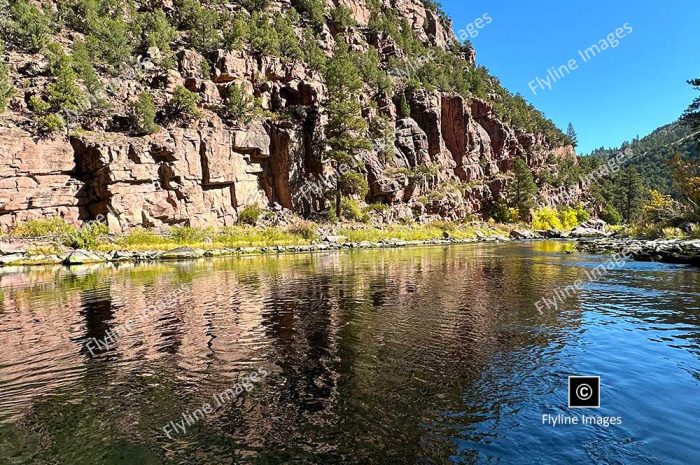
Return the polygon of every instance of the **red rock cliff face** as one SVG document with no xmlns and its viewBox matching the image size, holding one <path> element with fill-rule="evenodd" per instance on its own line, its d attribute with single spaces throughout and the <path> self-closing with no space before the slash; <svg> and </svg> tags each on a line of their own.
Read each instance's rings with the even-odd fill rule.
<svg viewBox="0 0 700 465">
<path fill-rule="evenodd" d="M 130 137 L 117 132 L 108 132 L 98 121 L 93 129 L 41 140 L 20 127 L 27 102 L 20 98 L 0 125 L 0 227 L 6 228 L 31 218 L 57 215 L 75 223 L 104 216 L 113 231 L 163 225 L 220 226 L 236 223 L 240 209 L 253 204 L 281 206 L 305 214 L 325 205 L 321 191 L 308 186 L 318 186 L 322 176 L 331 172 L 323 156 L 324 103 L 326 92 L 322 77 L 302 63 L 223 50 L 216 51 L 210 76 L 202 75 L 202 56 L 191 50 L 178 51 L 178 70 L 154 78 L 166 94 L 180 84 L 201 96 L 204 107 L 222 102 L 234 82 L 259 100 L 264 110 L 294 114 L 283 121 L 262 116 L 241 127 L 230 127 L 209 110 L 201 120 L 185 127 L 169 126 L 149 137 Z M 365 201 L 387 203 L 412 209 L 418 217 L 429 214 L 453 217 L 484 213 L 503 193 L 514 159 L 525 158 L 535 172 L 546 169 L 550 157 L 575 157 L 572 147 L 552 149 L 542 135 L 528 134 L 499 120 L 487 102 L 456 95 L 422 90 L 409 93 L 410 117 L 399 118 L 395 102 L 385 101 L 378 109 L 388 118 L 393 131 L 391 157 L 381 157 L 379 148 L 363 155 L 370 191 Z M 449 24 L 416 0 L 386 0 L 385 4 L 412 25 L 421 41 L 446 49 L 454 41 Z M 361 29 L 369 21 L 369 10 L 364 1 L 337 1 L 350 8 Z M 334 39 L 324 24 L 324 51 L 331 53 Z M 410 172 L 421 166 L 431 166 L 431 173 L 417 180 Z M 365 50 L 369 43 L 362 37 L 351 40 L 353 49 Z M 445 192 L 444 196 L 432 195 L 428 203 L 423 199 L 429 192 Z M 135 85 L 125 82 L 122 89 L 128 94 Z M 283 10 L 290 7 L 281 1 L 272 6 Z"/>
</svg>

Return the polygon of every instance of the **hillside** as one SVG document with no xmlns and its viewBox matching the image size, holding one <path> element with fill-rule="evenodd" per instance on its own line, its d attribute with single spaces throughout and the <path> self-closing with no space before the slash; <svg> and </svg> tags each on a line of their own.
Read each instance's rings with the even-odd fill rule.
<svg viewBox="0 0 700 465">
<path fill-rule="evenodd" d="M 700 160 L 700 155 L 698 151 L 697 138 L 692 136 L 695 131 L 688 125 L 681 121 L 677 121 L 659 128 L 643 138 L 624 143 L 619 148 L 611 149 L 601 148 L 593 151 L 590 156 L 606 160 L 623 149 L 630 148 L 636 156 L 625 166 L 634 167 L 640 174 L 645 188 L 654 189 L 664 194 L 671 195 L 675 197 L 679 196 L 678 188 L 673 181 L 669 162 L 674 154 L 678 153 L 691 160 Z"/>
<path fill-rule="evenodd" d="M 524 159 L 543 193 L 562 165 L 577 163 L 570 141 L 554 124 L 522 98 L 507 91 L 484 67 L 477 66 L 472 45 L 458 43 L 448 18 L 433 4 L 414 0 L 197 1 L 114 2 L 109 0 L 72 0 L 39 3 L 21 0 L 8 3 L 9 18 L 0 23 L 5 40 L 0 88 L 0 158 L 0 224 L 5 228 L 36 217 L 61 216 L 71 223 L 104 217 L 112 230 L 168 225 L 221 226 L 235 223 L 246 208 L 289 209 L 305 216 L 333 215 L 333 210 L 358 219 L 363 209 L 390 221 L 436 217 L 452 219 L 473 215 L 487 216 L 506 192 L 515 160 Z"/>
</svg>

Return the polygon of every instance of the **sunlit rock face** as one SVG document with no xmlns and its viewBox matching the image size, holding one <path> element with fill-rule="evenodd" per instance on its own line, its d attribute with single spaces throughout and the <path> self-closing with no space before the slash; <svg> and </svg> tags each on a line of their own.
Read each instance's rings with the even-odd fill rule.
<svg viewBox="0 0 700 465">
<path fill-rule="evenodd" d="M 210 57 L 180 46 L 175 52 L 175 69 L 151 76 L 149 84 L 161 109 L 180 85 L 199 95 L 202 119 L 165 125 L 156 135 L 131 137 L 121 127 L 129 113 L 127 102 L 135 99 L 145 86 L 133 76 L 108 79 L 114 93 L 109 102 L 112 114 L 82 122 L 83 128 L 50 138 L 39 138 L 25 125 L 29 98 L 41 92 L 49 82 L 44 74 L 33 74 L 0 123 L 0 227 L 5 230 L 24 220 L 57 215 L 73 223 L 104 217 L 114 233 L 137 227 L 161 227 L 170 225 L 223 226 L 235 223 L 241 210 L 249 205 L 280 206 L 304 215 L 326 205 L 323 189 L 311 189 L 302 197 L 300 191 L 323 175 L 332 185 L 335 173 L 324 154 L 327 92 L 322 74 L 304 63 L 237 50 L 215 50 Z M 541 134 L 530 134 L 498 118 L 487 101 L 436 91 L 418 90 L 406 92 L 411 114 L 403 114 L 395 98 L 378 96 L 368 83 L 360 98 L 365 108 L 363 116 L 374 122 L 380 115 L 387 123 L 387 133 L 375 138 L 372 150 L 357 155 L 361 160 L 359 169 L 367 178 L 370 189 L 365 201 L 389 203 L 400 209 L 422 207 L 419 198 L 434 192 L 456 191 L 432 210 L 453 217 L 485 213 L 503 194 L 515 159 L 525 159 L 534 172 L 557 170 L 552 159 L 575 156 L 572 147 L 556 147 Z M 450 22 L 425 7 L 420 0 L 382 0 L 383 7 L 392 10 L 412 27 L 417 38 L 427 46 L 445 50 L 455 45 Z M 367 26 L 371 15 L 367 1 L 326 2 L 327 12 L 339 4 L 348 8 L 357 24 L 348 40 L 351 49 L 360 52 L 376 46 L 382 67 L 387 68 L 403 53 L 387 34 L 372 34 Z M 235 85 L 259 107 L 252 121 L 236 124 L 223 120 L 214 109 L 226 101 Z M 318 44 L 327 56 L 334 52 L 336 32 L 328 14 L 318 33 Z M 24 79 L 39 55 L 13 53 L 11 71 L 15 79 Z M 291 7 L 286 1 L 271 1 L 271 11 L 285 11 Z M 567 201 L 576 201 L 582 194 L 577 188 L 568 193 Z M 473 49 L 465 62 L 473 66 Z"/>
</svg>

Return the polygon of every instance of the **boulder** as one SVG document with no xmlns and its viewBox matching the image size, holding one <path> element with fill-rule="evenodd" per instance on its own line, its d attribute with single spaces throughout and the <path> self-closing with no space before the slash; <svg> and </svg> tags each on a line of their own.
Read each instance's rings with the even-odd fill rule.
<svg viewBox="0 0 700 465">
<path fill-rule="evenodd" d="M 23 244 L 17 244 L 2 242 L 0 242 L 0 255 L 8 255 L 17 254 L 26 255 L 27 253 L 26 246 Z"/>
<path fill-rule="evenodd" d="M 107 260 L 106 256 L 96 252 L 92 252 L 87 250 L 81 249 L 77 249 L 72 252 L 63 260 L 63 264 L 68 266 L 73 265 L 96 263 L 108 261 Z"/>
<path fill-rule="evenodd" d="M 203 257 L 205 252 L 204 250 L 190 247 L 179 247 L 177 248 L 163 252 L 157 255 L 157 259 L 195 259 Z"/>
<path fill-rule="evenodd" d="M 570 237 L 577 238 L 603 237 L 611 235 L 610 234 L 606 232 L 596 228 L 592 228 L 580 226 L 570 232 Z"/>
<path fill-rule="evenodd" d="M 509 232 L 509 237 L 518 240 L 527 240 L 538 239 L 542 237 L 537 232 L 529 230 L 519 229 L 515 229 Z"/>
<path fill-rule="evenodd" d="M 1 256 L 0 257 L 0 266 L 9 266 L 26 260 L 26 255 L 22 253 L 13 253 Z"/>
<path fill-rule="evenodd" d="M 604 220 L 596 218 L 592 218 L 580 224 L 579 227 L 585 229 L 590 229 L 599 231 L 603 232 L 607 229 L 607 224 Z"/>
</svg>

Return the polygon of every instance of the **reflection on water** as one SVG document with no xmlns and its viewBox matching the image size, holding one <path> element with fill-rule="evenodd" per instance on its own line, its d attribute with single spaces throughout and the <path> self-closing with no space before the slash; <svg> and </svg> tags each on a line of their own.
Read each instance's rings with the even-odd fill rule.
<svg viewBox="0 0 700 465">
<path fill-rule="evenodd" d="M 566 243 L 547 242 L 530 245 L 476 245 L 225 259 L 177 263 L 24 270 L 0 274 L 0 463 L 75 464 L 388 463 L 699 463 L 696 433 L 700 424 L 700 279 L 696 269 L 677 265 L 626 263 L 569 300 L 556 312 L 537 313 L 534 303 L 555 288 L 570 285 L 604 258 L 563 253 Z M 595 414 L 623 416 L 622 427 L 545 427 L 540 423 L 541 414 L 571 413 L 566 407 L 566 375 L 600 374 L 603 381 L 602 408 Z M 189 428 L 186 434 L 167 439 L 161 427 L 196 409 L 258 368 L 270 373 L 250 391 L 227 403 Z M 92 357 L 84 344 L 117 330 L 114 345 Z"/>
</svg>

